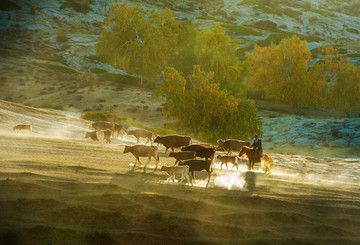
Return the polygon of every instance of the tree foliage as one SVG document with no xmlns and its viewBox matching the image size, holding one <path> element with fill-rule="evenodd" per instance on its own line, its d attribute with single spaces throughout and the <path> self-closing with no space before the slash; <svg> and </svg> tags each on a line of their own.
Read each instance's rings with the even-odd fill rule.
<svg viewBox="0 0 360 245">
<path fill-rule="evenodd" d="M 110 63 L 114 67 L 123 69 L 130 72 L 139 74 L 147 78 L 152 79 L 159 75 L 170 58 L 170 56 L 176 52 L 177 48 L 177 31 L 179 27 L 179 23 L 175 20 L 171 11 L 167 8 L 162 13 L 155 11 L 148 13 L 144 12 L 141 5 L 130 5 L 125 2 L 118 5 L 112 4 L 109 10 L 109 15 L 106 19 L 104 28 L 100 36 L 96 49 L 99 56 L 103 61 Z"/>
<path fill-rule="evenodd" d="M 177 118 L 183 126 L 189 128 L 204 140 L 214 141 L 220 138 L 241 138 L 246 139 L 256 133 L 261 133 L 261 124 L 257 119 L 257 111 L 253 101 L 243 98 L 235 97 L 220 89 L 220 85 L 214 81 L 214 72 L 204 72 L 199 66 L 194 66 L 193 71 L 189 79 L 185 79 L 175 68 L 169 68 L 164 71 L 164 82 L 159 86 L 160 96 L 165 97 L 167 102 L 164 109 L 164 113 L 169 116 L 173 116 Z"/>
<path fill-rule="evenodd" d="M 359 109 L 360 98 L 359 87 L 360 80 L 358 79 L 359 69 L 350 63 L 346 57 L 339 57 L 338 51 L 332 47 L 323 46 L 324 56 L 321 61 L 310 67 L 311 59 L 311 52 L 307 50 L 307 42 L 302 40 L 296 36 L 281 40 L 279 45 L 272 44 L 268 47 L 263 48 L 256 46 L 253 54 L 247 54 L 252 66 L 247 82 L 250 87 L 254 90 L 264 90 L 268 99 L 293 105 L 295 113 L 299 113 L 299 107 L 303 105 L 336 110 L 344 112 L 348 114 Z"/>
</svg>

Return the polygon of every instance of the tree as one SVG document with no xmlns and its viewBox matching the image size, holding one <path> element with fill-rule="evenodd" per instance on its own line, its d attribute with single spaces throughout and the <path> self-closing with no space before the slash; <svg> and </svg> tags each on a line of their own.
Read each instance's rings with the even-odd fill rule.
<svg viewBox="0 0 360 245">
<path fill-rule="evenodd" d="M 112 4 L 109 10 L 109 15 L 106 19 L 104 28 L 100 36 L 96 49 L 98 54 L 102 61 L 110 63 L 113 67 L 123 69 L 129 72 L 140 74 L 143 77 L 153 79 L 158 76 L 167 64 L 169 57 L 177 51 L 177 31 L 180 24 L 175 20 L 171 11 L 167 9 L 160 13 L 156 11 L 148 13 L 144 13 L 141 5 L 135 4 L 132 6 L 124 2 L 119 5 Z"/>
<path fill-rule="evenodd" d="M 242 82 L 248 71 L 246 62 L 241 62 L 236 54 L 236 51 L 241 40 L 237 40 L 232 43 L 230 36 L 225 34 L 225 30 L 220 24 L 216 24 L 212 30 L 207 30 L 203 32 L 199 32 L 197 41 L 195 47 L 196 65 L 200 65 L 203 70 L 207 72 L 214 72 L 214 80 L 219 83 L 222 89 L 226 89 L 237 96 L 241 96 L 245 94 L 245 89 Z"/>
<path fill-rule="evenodd" d="M 220 89 L 220 85 L 213 80 L 214 72 L 205 72 L 198 66 L 194 66 L 190 79 L 185 79 L 175 68 L 169 68 L 164 71 L 164 81 L 159 87 L 159 96 L 166 98 L 166 104 L 164 110 L 165 116 L 173 116 L 179 120 L 182 126 L 189 128 L 201 138 L 205 140 L 215 141 L 220 138 L 241 138 L 246 139 L 256 133 L 261 134 L 261 124 L 257 119 L 257 111 L 253 101 L 243 98 L 237 98 Z"/>
<path fill-rule="evenodd" d="M 330 108 L 346 113 L 347 116 L 350 116 L 350 113 L 358 111 L 360 107 L 360 69 L 351 64 L 347 58 L 342 58 L 339 62 L 339 70 L 336 75 L 333 85 L 331 86 L 330 93 L 331 102 L 329 105 Z"/>
<path fill-rule="evenodd" d="M 314 83 L 312 83 L 308 76 L 308 64 L 311 60 L 311 52 L 307 50 L 307 41 L 302 41 L 296 35 L 282 40 L 279 45 L 272 44 L 268 47 L 263 48 L 255 45 L 255 49 L 253 54 L 247 54 L 252 66 L 252 70 L 249 75 L 247 83 L 253 90 L 265 90 L 266 94 L 266 98 L 277 101 L 293 105 L 295 113 L 299 113 L 299 106 L 307 104 L 313 99 L 308 92 L 310 90 L 314 87 Z"/>
</svg>

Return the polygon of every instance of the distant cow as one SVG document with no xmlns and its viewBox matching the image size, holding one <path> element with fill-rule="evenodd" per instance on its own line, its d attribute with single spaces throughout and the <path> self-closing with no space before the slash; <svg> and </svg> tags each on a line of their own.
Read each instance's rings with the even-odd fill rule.
<svg viewBox="0 0 360 245">
<path fill-rule="evenodd" d="M 251 144 L 252 143 L 248 141 L 244 141 L 233 139 L 228 139 L 226 140 L 218 140 L 218 147 L 221 148 L 221 147 L 225 149 L 228 153 L 229 155 L 233 152 L 231 151 L 240 152 L 243 146 L 250 146 Z"/>
<path fill-rule="evenodd" d="M 98 131 L 86 132 L 85 138 L 89 138 L 89 136 L 92 140 L 97 141 L 105 139 L 107 141 L 105 142 L 111 144 L 111 132 L 106 130 L 107 131 Z"/>
<path fill-rule="evenodd" d="M 114 126 L 113 135 L 112 133 L 113 138 L 117 138 L 120 134 L 123 135 L 124 135 L 125 131 L 125 126 L 121 124 L 116 124 L 115 122 Z M 116 136 L 115 134 L 116 132 Z"/>
<path fill-rule="evenodd" d="M 181 148 L 181 151 L 191 151 L 196 152 L 196 157 L 198 157 L 205 158 L 207 161 L 210 157 L 210 159 L 213 159 L 216 150 L 212 147 L 202 145 L 198 144 L 194 144 Z"/>
<path fill-rule="evenodd" d="M 233 164 L 232 170 L 233 169 L 235 165 L 238 171 L 238 167 L 237 158 L 236 156 L 224 156 L 218 155 L 217 158 L 221 163 L 221 168 L 222 170 L 222 165 L 225 164 L 228 170 L 228 166 L 227 163 L 229 163 L 229 162 Z"/>
<path fill-rule="evenodd" d="M 155 140 L 154 139 L 154 143 L 159 143 L 163 144 L 166 149 L 165 153 L 166 151 L 167 153 L 168 148 L 171 148 L 173 152 L 174 150 L 174 148 L 180 148 L 184 146 L 188 146 L 191 142 L 191 137 L 186 136 L 174 135 L 169 135 L 165 136 L 157 136 Z"/>
<path fill-rule="evenodd" d="M 135 130 L 131 130 L 127 132 L 128 135 L 132 135 L 136 137 L 137 139 L 137 143 L 141 142 L 140 141 L 140 138 L 146 138 L 147 140 L 145 144 L 146 144 L 150 141 L 152 146 L 153 141 L 152 143 L 153 132 L 147 130 L 141 129 L 137 129 Z"/>
<path fill-rule="evenodd" d="M 191 174 L 191 185 L 192 183 L 192 179 L 195 179 L 194 172 L 195 171 L 199 171 L 206 170 L 208 174 L 208 181 L 206 187 L 208 186 L 210 179 L 212 171 L 211 167 L 212 163 L 212 161 L 210 160 L 199 160 L 191 159 L 193 160 L 189 160 L 181 161 L 179 162 L 179 166 L 185 166 L 185 165 L 189 166 L 189 171 Z"/>
<path fill-rule="evenodd" d="M 31 134 L 32 130 L 32 126 L 30 125 L 17 125 L 13 127 L 13 128 L 14 133 L 16 131 L 26 130 L 30 132 Z"/>
<path fill-rule="evenodd" d="M 156 169 L 157 169 L 159 161 L 159 157 L 156 153 L 156 152 L 158 148 L 155 146 L 137 145 L 133 145 L 135 146 L 125 146 L 124 152 L 122 153 L 126 153 L 130 152 L 133 154 L 136 159 L 133 169 L 134 171 L 137 162 L 141 163 L 139 159 L 139 157 L 148 157 L 148 161 L 145 165 L 144 168 L 144 172 L 148 163 L 150 162 L 152 156 L 155 159 L 156 163 Z"/>
<path fill-rule="evenodd" d="M 111 134 L 114 130 L 114 123 L 110 122 L 102 121 L 99 121 L 91 123 L 88 129 L 101 130 L 106 130 L 111 132 Z"/>
<path fill-rule="evenodd" d="M 185 160 L 194 159 L 196 156 L 196 152 L 190 151 L 185 151 L 181 152 L 171 152 L 169 153 L 169 157 L 174 157 L 176 160 L 174 165 L 176 165 L 176 163 L 177 163 L 181 160 Z"/>
</svg>

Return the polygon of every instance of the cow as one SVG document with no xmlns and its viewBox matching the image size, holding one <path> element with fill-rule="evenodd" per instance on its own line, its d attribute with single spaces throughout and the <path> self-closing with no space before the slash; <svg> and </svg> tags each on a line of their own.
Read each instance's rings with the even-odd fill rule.
<svg viewBox="0 0 360 245">
<path fill-rule="evenodd" d="M 213 147 L 201 145 L 199 144 L 191 144 L 193 145 L 186 146 L 181 148 L 181 151 L 192 151 L 196 152 L 196 157 L 205 158 L 207 161 L 210 157 L 210 159 L 213 159 L 216 151 Z"/>
<path fill-rule="evenodd" d="M 124 154 L 130 152 L 133 154 L 136 159 L 134 166 L 132 170 L 134 170 L 136 166 L 137 161 L 138 162 L 141 164 L 139 157 L 148 157 L 148 161 L 145 165 L 144 168 L 144 172 L 146 171 L 146 167 L 149 162 L 150 162 L 152 156 L 155 159 L 156 163 L 156 168 L 154 169 L 157 169 L 159 161 L 159 155 L 156 154 L 156 151 L 159 149 L 155 146 L 137 145 L 133 145 L 135 146 L 125 146 L 124 153 L 123 151 Z"/>
<path fill-rule="evenodd" d="M 97 141 L 105 139 L 107 141 L 105 142 L 111 144 L 111 132 L 107 130 L 105 131 L 96 131 L 86 132 L 85 138 L 89 138 L 89 136 L 92 140 Z"/>
<path fill-rule="evenodd" d="M 13 128 L 14 133 L 16 131 L 26 130 L 30 132 L 31 134 L 32 130 L 32 126 L 30 125 L 17 125 L 13 127 Z"/>
<path fill-rule="evenodd" d="M 194 159 L 196 156 L 196 152 L 190 151 L 185 151 L 181 152 L 171 152 L 169 153 L 169 157 L 174 157 L 176 160 L 174 165 L 175 165 L 181 160 L 185 160 Z"/>
<path fill-rule="evenodd" d="M 190 160 L 184 160 L 179 162 L 179 166 L 185 166 L 185 165 L 189 166 L 189 170 L 191 178 L 190 177 L 191 182 L 190 182 L 192 185 L 192 179 L 195 179 L 194 172 L 195 171 L 199 171 L 206 170 L 208 174 L 208 181 L 206 185 L 207 188 L 208 186 L 212 171 L 211 167 L 212 163 L 212 161 L 210 160 L 199 160 L 194 159 Z"/>
<path fill-rule="evenodd" d="M 125 132 L 125 127 L 124 125 L 115 123 L 114 126 L 114 128 L 112 136 L 113 138 L 117 138 L 121 133 L 122 136 L 122 138 Z M 116 136 L 115 134 L 116 132 Z"/>
<path fill-rule="evenodd" d="M 107 130 L 111 132 L 115 131 L 114 130 L 114 123 L 110 122 L 102 121 L 99 121 L 91 123 L 88 129 L 101 130 Z"/>
<path fill-rule="evenodd" d="M 225 140 L 218 140 L 218 147 L 221 148 L 221 147 L 225 149 L 228 153 L 228 155 L 231 155 L 232 151 L 240 152 L 243 146 L 250 146 L 251 144 L 251 142 L 249 141 L 244 141 L 233 139 L 229 139 Z"/>
<path fill-rule="evenodd" d="M 233 169 L 235 165 L 238 171 L 238 167 L 237 158 L 236 156 L 224 156 L 218 155 L 217 158 L 221 163 L 221 168 L 222 170 L 222 165 L 225 164 L 228 170 L 228 166 L 227 163 L 229 162 L 233 164 L 233 167 L 230 169 Z"/>
<path fill-rule="evenodd" d="M 174 183 L 175 181 L 175 175 L 177 174 L 181 174 L 181 178 L 179 182 L 179 183 L 183 183 L 182 182 L 185 177 L 187 180 L 187 184 L 190 184 L 189 171 L 189 166 L 185 165 L 186 166 L 169 166 L 171 167 L 166 166 L 162 166 L 161 171 L 165 171 L 168 175 L 168 182 L 169 184 L 171 178 Z"/>
<path fill-rule="evenodd" d="M 180 148 L 186 146 L 188 146 L 191 142 L 191 137 L 178 135 L 167 135 L 165 136 L 157 136 L 154 141 L 154 143 L 158 143 L 162 144 L 166 148 L 165 152 L 167 152 L 168 148 L 171 148 L 174 153 L 174 148 Z"/>
<path fill-rule="evenodd" d="M 135 143 L 139 143 L 140 142 L 140 138 L 146 138 L 147 140 L 145 144 L 146 144 L 150 141 L 152 146 L 153 140 L 152 142 L 153 132 L 147 130 L 141 129 L 137 129 L 135 130 L 131 130 L 127 132 L 128 135 L 132 135 L 136 137 L 137 138 L 137 142 Z"/>
</svg>

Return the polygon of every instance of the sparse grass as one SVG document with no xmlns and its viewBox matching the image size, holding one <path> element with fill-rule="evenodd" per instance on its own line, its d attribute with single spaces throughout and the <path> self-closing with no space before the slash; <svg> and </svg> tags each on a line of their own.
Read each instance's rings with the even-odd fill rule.
<svg viewBox="0 0 360 245">
<path fill-rule="evenodd" d="M 63 106 L 59 105 L 45 104 L 41 104 L 43 105 L 33 106 L 36 108 L 43 108 L 52 109 L 65 111 L 65 108 Z"/>
<path fill-rule="evenodd" d="M 91 9 L 90 5 L 95 1 L 93 0 L 66 0 L 65 3 L 62 4 L 60 8 L 61 9 L 67 8 L 71 8 L 75 11 L 81 13 L 87 13 L 92 10 Z"/>
<path fill-rule="evenodd" d="M 61 43 L 66 42 L 68 41 L 68 38 L 65 32 L 61 31 L 62 32 L 58 32 L 56 38 L 57 42 L 63 42 Z"/>
<path fill-rule="evenodd" d="M 263 21 L 259 21 L 254 24 L 255 27 L 264 29 L 273 30 L 278 30 L 277 25 L 277 24 L 271 21 L 267 20 Z"/>
<path fill-rule="evenodd" d="M 260 36 L 263 34 L 257 31 L 256 31 L 252 28 L 241 25 L 227 24 L 223 24 L 223 27 L 226 28 L 229 35 L 233 35 L 250 36 Z"/>
<path fill-rule="evenodd" d="M 302 15 L 303 13 L 300 11 L 295 10 L 288 8 L 283 8 L 283 14 L 284 14 L 290 17 L 295 18 Z"/>
<path fill-rule="evenodd" d="M 78 73 L 77 71 L 71 68 L 64 66 L 52 64 L 44 63 L 33 62 L 32 64 L 37 65 L 37 66 L 53 70 L 62 72 L 73 73 Z"/>
<path fill-rule="evenodd" d="M 357 29 L 351 28 L 346 28 L 346 31 L 350 33 L 357 34 L 359 34 L 359 31 Z"/>
<path fill-rule="evenodd" d="M 0 49 L 0 56 L 3 57 L 11 57 L 20 58 L 22 57 L 13 52 L 8 51 L 10 50 L 4 49 Z"/>
<path fill-rule="evenodd" d="M 90 71 L 91 72 L 97 74 L 102 74 L 109 73 L 104 69 L 100 69 L 102 68 L 93 67 L 95 68 L 91 68 Z"/>
<path fill-rule="evenodd" d="M 196 18 L 196 19 L 205 20 L 211 20 L 216 22 L 225 23 L 232 25 L 233 25 L 233 22 L 220 19 L 215 17 L 209 16 L 199 16 L 197 17 Z"/>
<path fill-rule="evenodd" d="M 289 32 L 285 32 L 281 33 L 277 33 L 271 34 L 264 40 L 257 42 L 257 46 L 258 45 L 262 47 L 269 46 L 271 43 L 278 44 L 282 39 L 287 38 L 292 36 L 297 33 Z M 297 35 L 303 40 L 305 40 L 309 42 L 315 42 L 322 41 L 324 40 L 320 38 L 315 36 L 311 36 Z"/>
</svg>

